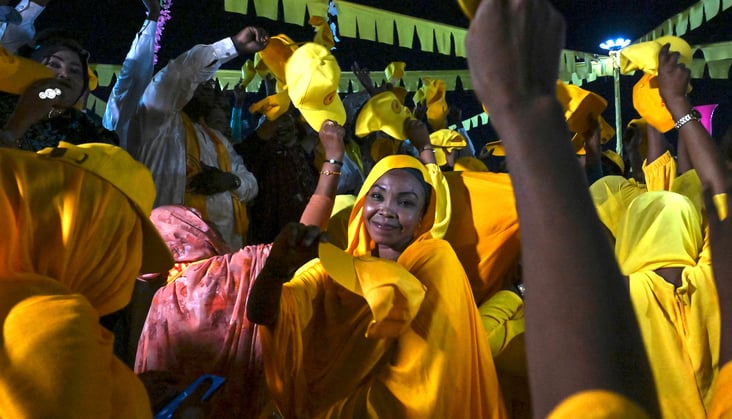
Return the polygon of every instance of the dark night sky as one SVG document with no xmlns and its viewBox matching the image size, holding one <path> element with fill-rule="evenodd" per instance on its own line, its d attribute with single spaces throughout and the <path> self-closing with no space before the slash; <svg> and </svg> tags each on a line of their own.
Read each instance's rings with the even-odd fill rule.
<svg viewBox="0 0 732 419">
<path fill-rule="evenodd" d="M 609 37 L 623 36 L 634 40 L 650 31 L 669 17 L 696 3 L 696 0 L 645 0 L 641 1 L 613 0 L 552 0 L 554 4 L 567 20 L 567 48 L 581 51 L 603 53 L 598 44 Z M 94 62 L 112 64 L 121 63 L 135 33 L 144 18 L 144 8 L 140 0 L 52 0 L 48 8 L 36 23 L 39 28 L 54 26 L 75 30 L 90 51 Z M 201 1 L 185 0 L 173 0 L 172 19 L 167 23 L 159 55 L 161 64 L 197 43 L 210 43 L 235 33 L 244 26 L 253 25 L 262 26 L 272 34 L 285 33 L 297 41 L 312 39 L 312 29 L 265 19 L 224 12 L 224 0 Z M 450 69 L 466 69 L 465 59 L 347 38 L 342 38 L 334 53 L 345 72 L 353 61 L 357 61 L 363 66 L 380 71 L 390 62 L 400 60 L 407 62 L 407 70 Z M 466 28 L 469 23 L 453 0 L 352 0 L 352 2 Z M 727 11 L 702 27 L 684 36 L 692 44 L 718 42 L 732 40 L 732 9 Z M 729 101 L 732 85 L 729 80 L 707 80 L 694 80 L 692 99 L 696 104 Z M 621 86 L 625 122 L 635 117 L 630 98 L 632 87 L 638 77 L 624 76 Z M 463 93 L 448 93 L 448 102 L 459 101 L 466 117 L 481 112 L 470 92 Z M 612 79 L 607 77 L 583 86 L 613 101 Z M 604 116 L 609 121 L 615 119 L 611 104 Z M 234 60 L 225 68 L 239 68 L 241 60 Z M 96 92 L 102 97 L 105 92 Z"/>
</svg>

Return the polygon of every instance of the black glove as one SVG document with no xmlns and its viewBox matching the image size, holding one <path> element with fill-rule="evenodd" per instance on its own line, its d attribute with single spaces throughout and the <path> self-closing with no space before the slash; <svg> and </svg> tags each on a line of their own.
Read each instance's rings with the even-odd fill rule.
<svg viewBox="0 0 732 419">
<path fill-rule="evenodd" d="M 218 168 L 201 163 L 201 171 L 189 179 L 187 187 L 188 192 L 196 194 L 211 195 L 231 190 L 238 188 L 241 184 L 239 177 L 232 173 L 222 171 Z"/>
</svg>

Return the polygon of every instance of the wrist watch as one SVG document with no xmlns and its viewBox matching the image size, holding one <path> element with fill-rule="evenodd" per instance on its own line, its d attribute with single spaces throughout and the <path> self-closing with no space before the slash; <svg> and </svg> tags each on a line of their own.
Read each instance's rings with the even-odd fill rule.
<svg viewBox="0 0 732 419">
<path fill-rule="evenodd" d="M 698 110 L 692 108 L 689 112 L 682 116 L 679 120 L 675 122 L 674 128 L 679 129 L 685 125 L 689 122 L 693 120 L 700 121 L 701 115 Z"/>
</svg>

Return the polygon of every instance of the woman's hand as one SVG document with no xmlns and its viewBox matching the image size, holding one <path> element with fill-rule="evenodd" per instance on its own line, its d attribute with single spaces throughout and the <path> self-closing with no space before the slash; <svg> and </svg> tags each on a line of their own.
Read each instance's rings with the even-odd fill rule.
<svg viewBox="0 0 732 419">
<path fill-rule="evenodd" d="M 270 254 L 263 270 L 279 279 L 283 282 L 289 280 L 296 270 L 301 266 L 312 259 L 316 258 L 318 254 L 318 245 L 321 240 L 322 234 L 318 226 L 307 226 L 297 223 L 288 223 L 281 231 L 275 239 L 272 246 Z"/>
<path fill-rule="evenodd" d="M 44 119 L 51 118 L 56 114 L 60 114 L 62 110 L 72 107 L 77 99 L 70 94 L 72 87 L 67 80 L 55 78 L 50 78 L 37 81 L 27 88 L 25 92 L 20 96 L 14 112 L 8 120 L 5 126 L 5 130 L 11 133 L 16 139 L 21 137 L 30 127 Z"/>
<path fill-rule="evenodd" d="M 318 134 L 319 138 L 324 150 L 324 155 L 326 159 L 333 159 L 342 162 L 345 151 L 344 139 L 345 137 L 345 129 L 334 121 L 327 120 L 322 125 Z"/>
</svg>

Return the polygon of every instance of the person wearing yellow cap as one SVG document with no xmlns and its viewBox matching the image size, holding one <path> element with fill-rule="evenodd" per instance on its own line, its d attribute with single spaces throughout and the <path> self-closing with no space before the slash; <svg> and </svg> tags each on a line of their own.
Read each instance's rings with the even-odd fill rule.
<svg viewBox="0 0 732 419">
<path fill-rule="evenodd" d="M 564 418 L 588 416 L 639 418 L 660 417 L 652 374 L 627 289 L 609 243 L 601 239 L 603 231 L 586 186 L 586 177 L 576 157 L 575 150 L 567 140 L 571 135 L 556 95 L 557 61 L 563 47 L 565 24 L 563 17 L 547 0 L 474 1 L 460 1 L 467 15 L 473 17 L 466 40 L 466 49 L 472 83 L 479 100 L 491 111 L 491 122 L 504 143 L 521 229 L 522 265 L 525 288 L 526 348 L 533 417 Z"/>
<path fill-rule="evenodd" d="M 121 148 L 110 145 L 93 143 L 76 146 L 62 141 L 58 147 L 41 150 L 39 154 L 16 150 L 0 150 L 0 216 L 4 241 L 0 248 L 0 310 L 3 326 L 0 384 L 0 417 L 53 417 L 152 418 L 151 403 L 143 383 L 113 353 L 114 336 L 100 324 L 100 317 L 122 309 L 130 302 L 137 274 L 165 272 L 173 266 L 172 255 L 149 219 L 155 192 L 150 172 Z M 38 173 L 44 173 L 44 182 L 38 182 Z"/>
<path fill-rule="evenodd" d="M 99 122 L 82 112 L 83 104 L 81 100 L 96 80 L 88 65 L 89 54 L 78 41 L 72 38 L 65 32 L 57 30 L 47 30 L 37 34 L 34 39 L 27 39 L 27 43 L 18 49 L 17 56 L 0 45 L 0 74 L 4 74 L 0 82 L 0 141 L 3 145 L 34 151 L 66 141 L 78 144 L 89 142 L 120 143 L 114 132 L 104 129 Z"/>
<path fill-rule="evenodd" d="M 251 291 L 247 307 L 247 317 L 261 326 L 265 372 L 269 389 L 283 417 L 444 417 L 506 417 L 488 344 L 483 331 L 467 278 L 452 248 L 442 239 L 451 215 L 448 192 L 440 170 L 434 163 L 424 164 L 412 156 L 392 155 L 380 160 L 370 173 L 356 199 L 350 218 L 346 252 L 321 241 L 320 229 L 294 224 L 284 229 L 274 242 L 270 256 Z M 427 127 L 415 120 L 407 129 L 415 134 L 422 147 L 428 145 Z M 431 150 L 421 152 L 426 161 L 434 161 Z"/>
<path fill-rule="evenodd" d="M 209 45 L 199 44 L 172 60 L 149 80 L 139 79 L 147 75 L 134 72 L 134 68 L 123 66 L 123 80 L 126 86 L 145 86 L 129 122 L 127 141 L 127 150 L 151 170 L 158 192 L 154 206 L 173 204 L 184 204 L 200 210 L 207 221 L 213 223 L 231 248 L 241 248 L 246 240 L 248 225 L 246 205 L 258 192 L 257 181 L 245 165 L 224 133 L 229 127 L 229 111 L 222 109 L 221 90 L 212 78 L 221 65 L 241 55 L 257 52 L 267 45 L 268 35 L 264 30 L 247 26 L 236 34 Z M 149 44 L 139 49 L 134 43 L 130 55 L 136 60 L 145 60 L 149 63 L 154 61 L 153 51 Z M 117 85 L 117 94 L 121 94 L 122 86 Z"/>
</svg>

